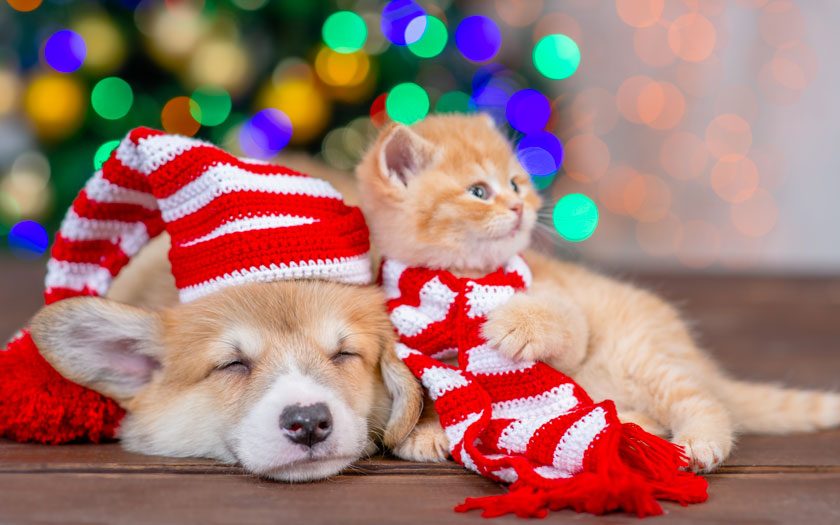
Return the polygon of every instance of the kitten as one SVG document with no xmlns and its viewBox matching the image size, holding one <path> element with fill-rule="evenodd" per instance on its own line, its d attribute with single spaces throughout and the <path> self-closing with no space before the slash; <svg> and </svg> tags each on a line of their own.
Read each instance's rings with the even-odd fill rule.
<svg viewBox="0 0 840 525">
<path fill-rule="evenodd" d="M 778 433 L 812 430 L 840 425 L 840 394 L 788 389 L 730 379 L 693 341 L 683 320 L 672 306 L 647 291 L 611 279 L 574 264 L 554 260 L 527 249 L 541 203 L 538 194 L 512 152 L 509 144 L 487 116 L 432 116 L 411 127 L 392 125 L 384 130 L 357 168 L 361 202 L 374 242 L 382 255 L 415 266 L 445 269 L 464 277 L 483 276 L 504 265 L 515 254 L 522 253 L 534 275 L 533 286 L 490 314 L 483 330 L 484 336 L 510 358 L 543 361 L 572 376 L 595 400 L 614 399 L 622 421 L 634 422 L 685 447 L 694 471 L 712 471 L 730 454 L 736 431 Z M 429 402 L 422 419 L 407 441 L 395 450 L 397 455 L 409 460 L 438 461 L 446 459 L 448 443 Z"/>
</svg>

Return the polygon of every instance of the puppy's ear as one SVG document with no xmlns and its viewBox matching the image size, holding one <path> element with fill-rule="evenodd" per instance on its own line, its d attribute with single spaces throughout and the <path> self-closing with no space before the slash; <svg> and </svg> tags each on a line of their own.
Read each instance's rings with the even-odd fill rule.
<svg viewBox="0 0 840 525">
<path fill-rule="evenodd" d="M 123 404 L 129 401 L 148 384 L 154 371 L 159 368 L 163 348 L 160 342 L 160 320 L 157 314 L 100 298 L 82 297 L 64 300 L 43 308 L 34 318 L 30 328 L 33 339 L 44 358 L 61 374 L 72 381 L 92 389 Z"/>
<path fill-rule="evenodd" d="M 383 437 L 383 444 L 389 448 L 393 448 L 402 442 L 414 428 L 419 420 L 423 405 L 423 394 L 421 385 L 406 366 L 398 357 L 395 352 L 393 340 L 388 338 L 381 356 L 381 369 L 384 382 L 392 400 L 390 413 Z"/>
<path fill-rule="evenodd" d="M 411 178 L 431 166 L 435 159 L 435 149 L 434 145 L 409 128 L 403 125 L 396 125 L 387 131 L 381 143 L 378 155 L 379 172 L 393 184 L 401 188 L 406 186 Z"/>
</svg>

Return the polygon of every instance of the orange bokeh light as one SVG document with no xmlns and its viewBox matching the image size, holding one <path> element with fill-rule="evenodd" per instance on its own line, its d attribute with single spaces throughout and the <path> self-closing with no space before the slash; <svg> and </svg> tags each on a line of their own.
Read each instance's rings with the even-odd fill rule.
<svg viewBox="0 0 840 525">
<path fill-rule="evenodd" d="M 495 9 L 499 16 L 506 24 L 516 27 L 523 27 L 532 23 L 539 17 L 543 10 L 543 0 L 495 0 Z"/>
<path fill-rule="evenodd" d="M 752 131 L 748 122 L 736 114 L 724 114 L 713 119 L 706 129 L 705 138 L 709 153 L 718 158 L 723 158 L 729 156 L 745 156 L 752 144 Z"/>
<path fill-rule="evenodd" d="M 726 7 L 726 0 L 683 0 L 683 2 L 687 7 L 693 11 L 699 12 L 705 15 L 712 16 L 718 16 L 722 14 Z"/>
<path fill-rule="evenodd" d="M 667 137 L 662 143 L 659 157 L 660 163 L 667 174 L 678 180 L 686 180 L 698 177 L 705 171 L 709 156 L 704 142 L 697 136 L 691 133 L 683 131 L 677 131 Z"/>
<path fill-rule="evenodd" d="M 641 176 L 636 170 L 624 165 L 612 166 L 601 179 L 599 183 L 598 190 L 599 200 L 606 209 L 616 214 L 628 215 L 627 200 L 633 200 L 625 194 L 632 192 L 634 183 L 638 186 L 639 182 L 634 179 Z M 633 206 L 633 201 L 629 203 Z"/>
<path fill-rule="evenodd" d="M 668 45 L 668 31 L 666 27 L 662 25 L 655 25 L 647 27 L 639 28 L 635 30 L 633 39 L 635 52 L 642 62 L 653 67 L 664 67 L 673 63 L 676 57 Z"/>
<path fill-rule="evenodd" d="M 589 132 L 599 135 L 606 134 L 614 128 L 618 118 L 615 97 L 609 92 L 602 88 L 595 87 L 584 90 L 576 95 L 570 110 L 571 118 L 576 130 L 584 132 Z"/>
<path fill-rule="evenodd" d="M 656 24 L 661 18 L 664 7 L 664 0 L 616 0 L 616 12 L 623 22 L 632 27 L 647 27 Z"/>
<path fill-rule="evenodd" d="M 760 35 L 766 43 L 774 47 L 783 48 L 787 47 L 802 39 L 805 35 L 805 22 L 801 12 L 794 2 L 786 0 L 778 0 L 770 3 L 762 9 L 758 22 Z"/>
<path fill-rule="evenodd" d="M 773 230 L 778 220 L 778 209 L 775 199 L 771 193 L 763 188 L 758 188 L 750 198 L 731 207 L 731 220 L 736 229 L 742 234 L 749 237 L 763 237 Z"/>
<path fill-rule="evenodd" d="M 720 80 L 723 75 L 723 66 L 718 58 L 713 55 L 702 62 L 683 62 L 679 63 L 675 66 L 676 82 L 683 92 L 691 96 L 699 98 L 709 96 L 715 92 L 720 86 Z"/>
<path fill-rule="evenodd" d="M 672 201 L 672 194 L 668 185 L 661 179 L 652 175 L 640 174 L 632 179 L 625 187 L 624 202 L 627 213 L 640 222 L 655 222 L 665 218 L 670 210 Z"/>
<path fill-rule="evenodd" d="M 694 62 L 701 62 L 710 57 L 716 45 L 717 33 L 715 27 L 709 19 L 699 13 L 688 13 L 677 18 L 670 26 L 668 32 L 668 43 L 674 54 L 685 61 Z"/>
<path fill-rule="evenodd" d="M 14 9 L 21 12 L 28 12 L 32 11 L 36 9 L 42 4 L 42 0 L 7 0 L 7 3 Z"/>
<path fill-rule="evenodd" d="M 721 158 L 712 169 L 710 178 L 713 190 L 722 199 L 730 203 L 736 204 L 744 201 L 751 197 L 757 189 L 759 184 L 759 174 L 756 165 L 749 157 L 732 157 Z"/>
<path fill-rule="evenodd" d="M 665 82 L 658 83 L 654 82 L 646 86 L 639 95 L 637 105 L 639 118 L 644 123 L 655 129 L 670 129 L 676 126 L 682 119 L 685 109 L 685 100 L 682 94 L 675 85 Z"/>
<path fill-rule="evenodd" d="M 180 96 L 171 99 L 166 103 L 161 112 L 161 122 L 163 127 L 168 133 L 192 136 L 199 130 L 200 124 L 192 115 L 191 110 L 191 106 L 196 104 L 188 97 L 184 96 Z"/>
<path fill-rule="evenodd" d="M 569 177 L 579 182 L 588 183 L 598 180 L 605 174 L 610 164 L 611 158 L 610 152 L 606 144 L 597 136 L 590 134 L 580 134 L 565 142 L 565 157 L 563 165 L 566 173 Z"/>
<path fill-rule="evenodd" d="M 638 75 L 627 78 L 619 87 L 616 101 L 619 111 L 626 120 L 642 125 L 643 121 L 639 113 L 639 98 L 643 91 L 650 85 L 655 83 L 651 78 L 643 75 Z"/>
</svg>

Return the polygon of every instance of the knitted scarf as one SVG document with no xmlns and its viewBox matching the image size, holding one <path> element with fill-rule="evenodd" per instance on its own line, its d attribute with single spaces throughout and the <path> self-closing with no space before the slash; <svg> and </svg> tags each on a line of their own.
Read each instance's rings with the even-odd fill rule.
<svg viewBox="0 0 840 525">
<path fill-rule="evenodd" d="M 395 260 L 384 260 L 380 277 L 388 299 L 388 310 L 399 337 L 396 351 L 423 385 L 434 402 L 449 441 L 451 455 L 456 462 L 490 479 L 512 484 L 504 495 L 468 499 L 455 508 L 458 512 L 481 508 L 486 518 L 512 513 L 522 517 L 543 517 L 551 510 L 570 509 L 598 514 L 621 509 L 641 517 L 663 513 L 657 500 L 670 500 L 684 505 L 706 501 L 706 480 L 683 470 L 688 461 L 680 447 L 650 434 L 635 424 L 619 422 L 613 401 L 594 402 L 571 378 L 541 362 L 510 361 L 484 340 L 479 331 L 490 312 L 530 285 L 531 273 L 523 259 L 517 256 L 501 269 L 479 279 L 459 278 L 446 271 L 409 267 Z M 440 360 L 457 356 L 457 368 Z"/>
</svg>

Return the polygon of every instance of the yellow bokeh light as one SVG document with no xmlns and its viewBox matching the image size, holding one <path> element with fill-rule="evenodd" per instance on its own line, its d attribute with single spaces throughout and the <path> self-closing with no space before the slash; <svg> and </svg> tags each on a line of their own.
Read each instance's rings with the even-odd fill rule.
<svg viewBox="0 0 840 525">
<path fill-rule="evenodd" d="M 358 52 L 345 54 L 336 52 L 326 47 L 322 47 L 315 58 L 315 70 L 321 80 L 325 83 L 332 86 L 345 87 L 357 86 L 363 82 L 370 71 L 370 60 L 364 52 Z"/>
<path fill-rule="evenodd" d="M 289 117 L 294 131 L 290 142 L 296 144 L 307 143 L 321 133 L 326 125 L 330 114 L 330 109 L 328 101 L 318 87 L 306 76 L 292 76 L 281 79 L 278 83 L 269 82 L 262 90 L 257 100 L 259 109 L 274 108 L 281 110 Z"/>
<path fill-rule="evenodd" d="M 52 140 L 60 139 L 70 135 L 77 129 L 82 122 L 87 106 L 87 100 L 79 81 L 74 77 L 56 73 L 49 73 L 36 76 L 27 87 L 24 97 L 24 110 L 39 137 Z"/>
<path fill-rule="evenodd" d="M 208 85 L 224 89 L 233 95 L 240 93 L 248 83 L 251 69 L 250 65 L 251 61 L 244 49 L 237 44 L 228 40 L 214 39 L 201 44 L 191 58 L 189 65 L 189 74 L 192 81 L 197 85 Z"/>
<path fill-rule="evenodd" d="M 5 116 L 16 110 L 20 93 L 20 82 L 18 77 L 14 72 L 7 69 L 0 69 L 0 117 Z"/>
<path fill-rule="evenodd" d="M 97 75 L 104 75 L 115 71 L 124 61 L 126 54 L 125 40 L 118 29 L 108 17 L 98 14 L 93 14 L 78 19 L 71 27 L 80 34 L 86 43 L 87 53 L 82 67 L 86 70 Z"/>
</svg>

